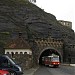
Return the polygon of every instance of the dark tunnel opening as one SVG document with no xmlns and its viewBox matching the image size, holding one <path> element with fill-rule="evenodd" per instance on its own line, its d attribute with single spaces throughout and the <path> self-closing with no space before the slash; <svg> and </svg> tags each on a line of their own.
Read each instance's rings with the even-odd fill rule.
<svg viewBox="0 0 75 75">
<path fill-rule="evenodd" d="M 39 65 L 42 65 L 42 57 L 44 56 L 48 56 L 52 54 L 55 54 L 59 56 L 60 63 L 61 61 L 61 57 L 59 53 L 58 54 L 57 50 L 51 49 L 46 49 L 48 50 L 43 51 L 40 56 L 39 59 Z"/>
</svg>

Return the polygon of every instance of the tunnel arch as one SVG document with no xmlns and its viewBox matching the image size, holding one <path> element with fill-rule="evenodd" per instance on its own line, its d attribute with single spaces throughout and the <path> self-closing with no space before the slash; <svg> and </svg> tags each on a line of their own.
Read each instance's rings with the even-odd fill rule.
<svg viewBox="0 0 75 75">
<path fill-rule="evenodd" d="M 40 53 L 38 57 L 38 64 L 41 65 L 42 65 L 42 57 L 44 56 L 48 56 L 52 54 L 53 53 L 57 55 L 59 55 L 60 63 L 62 59 L 62 56 L 60 52 L 56 49 L 54 48 L 49 47 L 44 49 L 40 52 Z"/>
</svg>

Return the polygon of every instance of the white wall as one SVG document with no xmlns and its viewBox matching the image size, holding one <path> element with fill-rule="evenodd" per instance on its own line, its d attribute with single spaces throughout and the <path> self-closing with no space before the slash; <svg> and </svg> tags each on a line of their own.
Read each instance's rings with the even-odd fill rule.
<svg viewBox="0 0 75 75">
<path fill-rule="evenodd" d="M 18 53 L 19 55 L 21 51 L 24 55 L 25 52 L 28 52 L 26 53 L 32 55 L 32 51 L 29 49 L 5 49 L 5 53 L 6 55 L 8 51 L 10 55 L 13 51 L 14 55 L 17 51 Z"/>
</svg>

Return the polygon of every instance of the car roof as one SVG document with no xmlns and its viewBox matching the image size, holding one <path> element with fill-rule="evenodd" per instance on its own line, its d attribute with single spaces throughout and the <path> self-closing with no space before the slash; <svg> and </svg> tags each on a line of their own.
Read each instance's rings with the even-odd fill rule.
<svg viewBox="0 0 75 75">
<path fill-rule="evenodd" d="M 16 64 L 11 60 L 13 59 L 11 59 L 6 55 L 1 55 L 0 58 L 0 62 L 2 62 L 6 60 L 9 60 L 12 64 Z"/>
</svg>

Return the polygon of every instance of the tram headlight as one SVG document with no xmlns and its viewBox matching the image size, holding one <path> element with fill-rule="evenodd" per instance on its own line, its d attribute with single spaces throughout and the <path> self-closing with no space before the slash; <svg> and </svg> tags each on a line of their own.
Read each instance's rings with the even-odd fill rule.
<svg viewBox="0 0 75 75">
<path fill-rule="evenodd" d="M 57 63 L 52 63 L 55 64 Z"/>
</svg>

